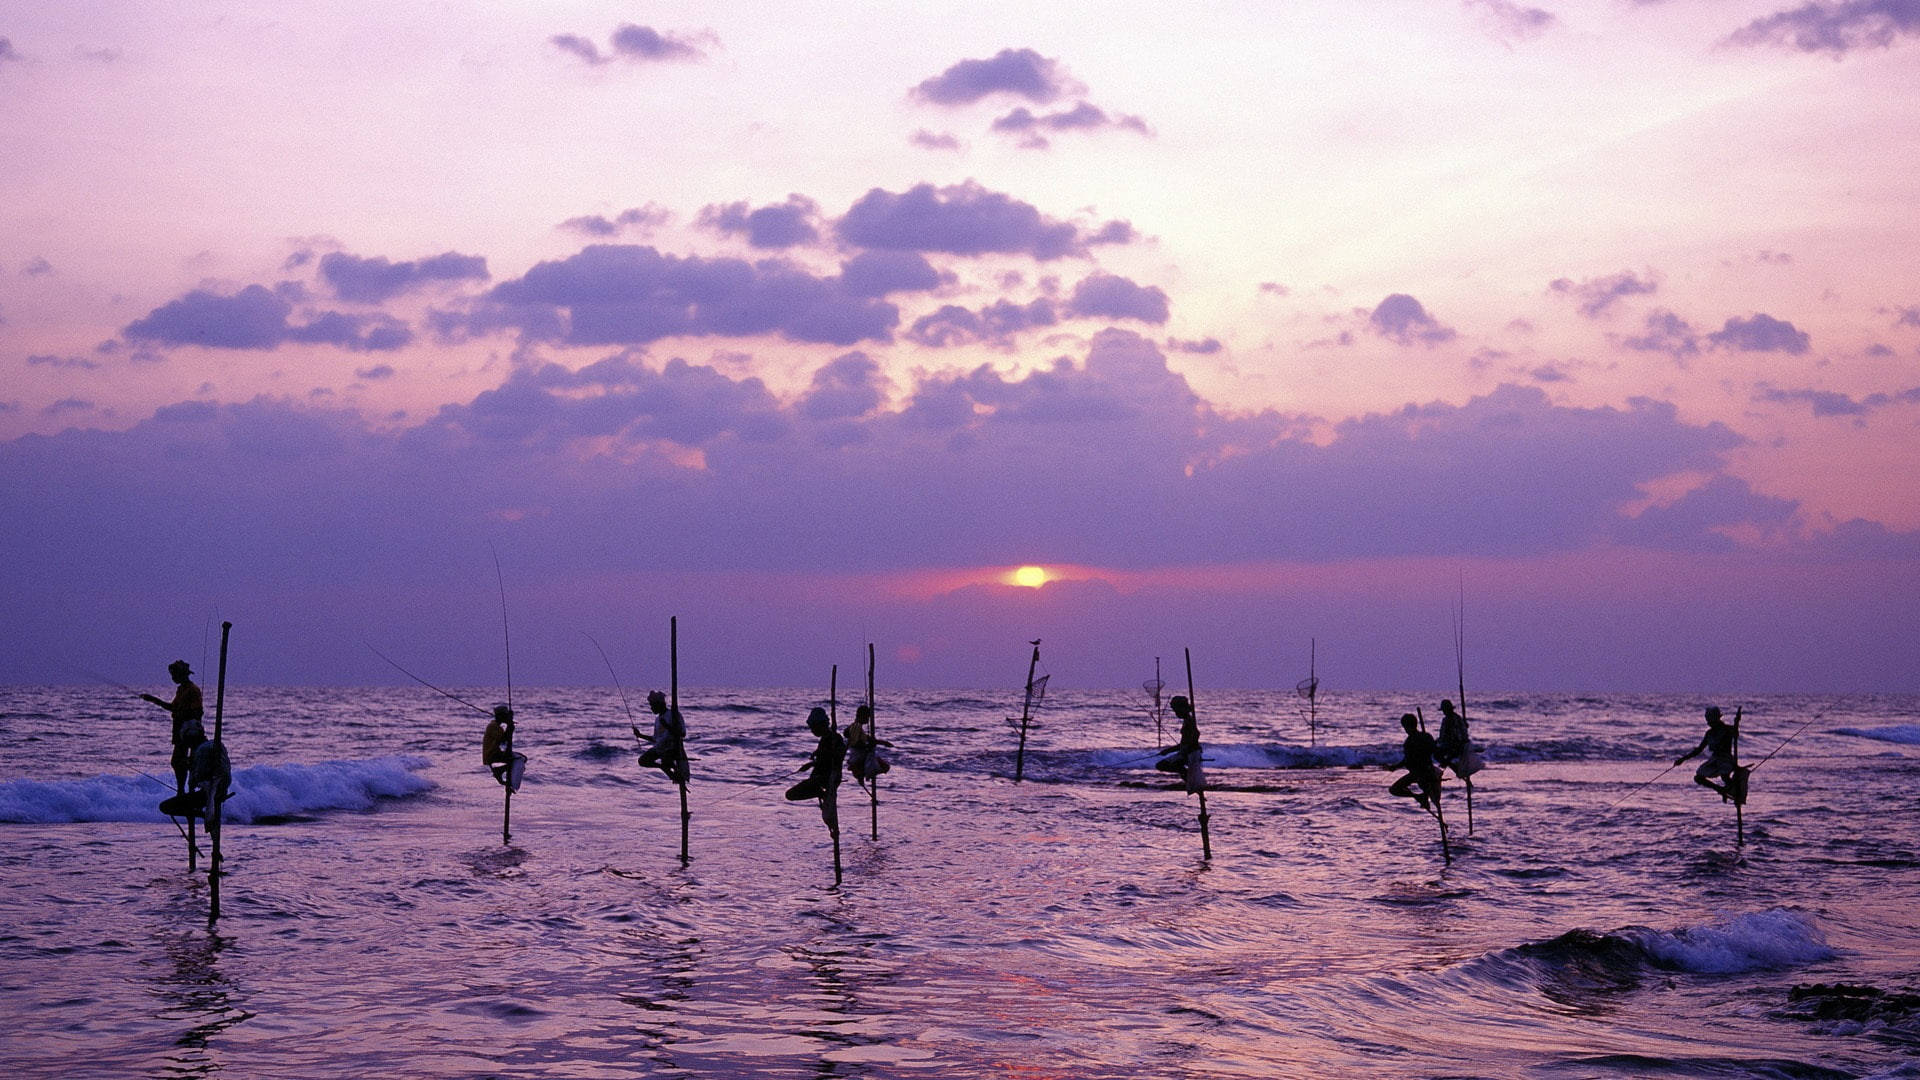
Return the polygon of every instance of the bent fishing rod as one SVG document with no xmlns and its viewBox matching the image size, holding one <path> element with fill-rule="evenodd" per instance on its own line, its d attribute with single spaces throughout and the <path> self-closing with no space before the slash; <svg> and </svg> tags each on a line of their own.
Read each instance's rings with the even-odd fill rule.
<svg viewBox="0 0 1920 1080">
<path fill-rule="evenodd" d="M 1769 761 L 1810 726 L 1825 715 L 1824 709 L 1804 723 L 1781 742 L 1775 749 L 1752 766 L 1746 767 L 1749 773 Z"/>
<path fill-rule="evenodd" d="M 1684 759 L 1676 761 L 1664 769 L 1652 779 L 1637 787 L 1626 795 L 1608 806 L 1606 810 L 1610 811 L 1646 789 L 1683 763 Z"/>
<path fill-rule="evenodd" d="M 591 634 L 582 629 L 581 633 L 589 639 L 601 656 L 613 681 L 620 698 L 627 719 L 638 735 L 638 727 L 631 710 L 629 702 L 622 685 L 605 650 Z"/>
<path fill-rule="evenodd" d="M 433 684 L 407 670 L 368 642 L 363 642 L 374 654 L 412 680 L 449 699 L 466 706 L 484 715 L 492 716 L 492 710 L 479 706 Z"/>
</svg>

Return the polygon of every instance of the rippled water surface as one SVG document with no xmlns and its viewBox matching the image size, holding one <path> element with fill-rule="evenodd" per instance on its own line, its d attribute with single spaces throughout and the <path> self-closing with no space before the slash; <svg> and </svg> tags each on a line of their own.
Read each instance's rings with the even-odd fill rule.
<svg viewBox="0 0 1920 1080">
<path fill-rule="evenodd" d="M 1742 755 L 1753 763 L 1812 721 L 1756 774 L 1739 847 L 1733 810 L 1677 769 L 1613 807 L 1698 739 L 1702 702 L 1691 698 L 1518 696 L 1474 702 L 1475 734 L 1492 765 L 1477 778 L 1471 837 L 1459 785 L 1449 785 L 1450 866 L 1431 818 L 1385 793 L 1407 695 L 1336 695 L 1322 702 L 1320 746 L 1310 747 L 1291 691 L 1202 693 L 1214 858 L 1203 861 L 1194 802 L 1150 768 L 1154 729 L 1135 694 L 1055 691 L 1041 706 L 1021 785 L 1012 783 L 1015 691 L 881 692 L 879 733 L 897 743 L 872 838 L 865 795 L 843 788 L 845 883 L 833 889 L 831 845 L 817 813 L 780 795 L 811 746 L 802 721 L 818 690 L 682 691 L 693 756 L 691 865 L 680 865 L 677 792 L 657 773 L 642 771 L 614 690 L 518 690 L 519 746 L 532 760 L 503 845 L 501 792 L 477 761 L 481 717 L 420 689 L 310 690 L 230 688 L 227 739 L 238 771 L 220 923 L 208 930 L 205 875 L 188 875 L 182 837 L 154 807 L 169 785 L 164 715 L 110 689 L 0 687 L 0 722 L 17 778 L 0 785 L 0 1063 L 9 1075 L 110 1077 L 1161 1076 L 1920 1077 L 1920 698 L 1770 698 L 1747 702 Z"/>
</svg>

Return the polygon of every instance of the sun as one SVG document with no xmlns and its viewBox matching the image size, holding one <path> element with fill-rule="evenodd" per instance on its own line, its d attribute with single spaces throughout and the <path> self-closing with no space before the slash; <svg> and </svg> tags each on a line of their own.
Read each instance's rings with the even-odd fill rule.
<svg viewBox="0 0 1920 1080">
<path fill-rule="evenodd" d="M 1044 567 L 1033 565 L 1027 565 L 1020 567 L 1013 571 L 1012 580 L 1015 585 L 1032 588 L 1038 588 L 1046 584 L 1049 579 L 1048 573 Z"/>
</svg>

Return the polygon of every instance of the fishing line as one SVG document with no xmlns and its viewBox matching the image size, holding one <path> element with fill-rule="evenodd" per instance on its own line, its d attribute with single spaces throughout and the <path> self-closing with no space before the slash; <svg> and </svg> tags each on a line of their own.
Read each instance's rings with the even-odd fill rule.
<svg viewBox="0 0 1920 1080">
<path fill-rule="evenodd" d="M 1796 737 L 1825 715 L 1824 709 L 1804 723 L 1785 739 L 1771 752 L 1754 765 L 1747 767 L 1749 773 L 1768 761 Z"/>
<path fill-rule="evenodd" d="M 794 775 L 812 767 L 814 763 L 810 760 L 798 767 L 765 780 L 754 782 L 741 790 L 715 801 L 714 806 L 725 805 L 754 792 L 784 781 Z M 723 783 L 730 782 L 738 783 L 741 781 L 718 781 Z"/>
<path fill-rule="evenodd" d="M 71 668 L 75 671 L 94 681 L 117 688 L 137 697 L 142 696 L 142 692 L 126 684 L 84 668 Z"/>
<path fill-rule="evenodd" d="M 1683 762 L 1676 762 L 1664 769 L 1652 779 L 1641 785 L 1620 799 L 1609 805 L 1606 809 L 1610 811 L 1630 799 L 1656 782 L 1674 769 L 1679 767 Z"/>
<path fill-rule="evenodd" d="M 601 656 L 613 680 L 622 702 L 625 714 L 631 725 L 636 726 L 627 697 L 607 654 L 598 641 L 589 633 L 582 629 L 581 633 L 589 639 Z"/>
<path fill-rule="evenodd" d="M 190 844 L 194 841 L 188 835 L 185 829 L 174 815 L 168 814 L 169 820 L 173 823 L 182 838 L 188 840 Z M 167 790 L 167 784 L 143 770 L 135 770 L 142 776 L 153 782 L 163 790 Z M 197 853 L 197 843 L 194 848 Z"/>
<path fill-rule="evenodd" d="M 513 701 L 511 666 L 511 648 L 507 617 L 507 604 L 503 574 L 497 549 L 490 541 L 489 546 L 496 569 L 496 576 L 500 594 L 502 613 L 503 639 L 505 647 L 506 675 L 506 690 L 507 704 L 511 709 Z"/>
<path fill-rule="evenodd" d="M 491 716 L 493 711 L 470 702 L 423 679 L 409 671 L 387 656 L 368 642 L 363 642 L 377 656 L 411 679 L 449 699 L 464 705 L 484 715 Z"/>
</svg>

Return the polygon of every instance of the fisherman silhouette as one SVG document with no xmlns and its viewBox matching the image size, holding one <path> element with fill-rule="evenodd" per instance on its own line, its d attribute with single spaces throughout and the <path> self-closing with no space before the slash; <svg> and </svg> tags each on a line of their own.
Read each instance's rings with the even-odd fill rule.
<svg viewBox="0 0 1920 1080">
<path fill-rule="evenodd" d="M 1169 708 L 1182 722 L 1179 742 L 1173 746 L 1164 748 L 1160 752 L 1166 755 L 1156 762 L 1155 767 L 1159 771 L 1182 774 L 1187 793 L 1195 793 L 1203 789 L 1202 757 L 1203 752 L 1196 718 L 1190 701 L 1185 695 L 1176 695 L 1169 701 Z"/>
<path fill-rule="evenodd" d="M 890 764 L 877 753 L 880 746 L 893 747 L 892 742 L 874 737 L 872 730 L 872 708 L 863 704 L 857 708 L 854 722 L 847 730 L 845 737 L 848 749 L 847 764 L 857 783 L 870 788 L 874 779 L 890 770 Z"/>
<path fill-rule="evenodd" d="M 842 766 L 847 754 L 847 740 L 836 731 L 826 710 L 815 706 L 807 718 L 808 729 L 819 739 L 808 761 L 811 767 L 808 777 L 788 789 L 785 794 L 787 801 L 803 801 L 807 799 L 818 799 L 822 819 L 834 837 L 838 838 L 837 791 L 842 779 Z"/>
<path fill-rule="evenodd" d="M 525 756 L 513 750 L 514 712 L 506 703 L 494 706 L 491 719 L 483 735 L 483 762 L 490 768 L 495 779 L 504 786 L 517 790 L 519 785 L 518 771 L 515 766 L 525 761 Z"/>
<path fill-rule="evenodd" d="M 1451 770 L 1471 788 L 1471 775 L 1480 770 L 1481 764 L 1472 750 L 1468 722 L 1464 715 L 1457 712 L 1451 699 L 1444 699 L 1439 703 L 1442 715 L 1433 758 L 1437 767 Z"/>
<path fill-rule="evenodd" d="M 1707 729 L 1699 743 L 1692 749 L 1674 760 L 1676 766 L 1704 752 L 1708 755 L 1695 772 L 1695 782 L 1719 793 L 1723 800 L 1745 805 L 1746 797 L 1746 781 L 1749 770 L 1738 765 L 1737 748 L 1741 710 L 1737 708 L 1732 724 L 1724 722 L 1719 707 L 1709 707 L 1704 711 Z M 1724 778 L 1725 784 L 1714 784 L 1710 778 Z"/>
<path fill-rule="evenodd" d="M 1388 790 L 1391 796 L 1414 798 L 1423 809 L 1434 812 L 1440 796 L 1441 774 L 1434 761 L 1436 746 L 1435 739 L 1419 727 L 1419 718 L 1414 714 L 1402 714 L 1401 723 L 1406 732 L 1402 760 L 1386 767 L 1390 769 L 1406 769 L 1408 774 L 1396 781 Z M 1422 790 L 1413 790 L 1416 785 Z"/>
<path fill-rule="evenodd" d="M 204 706 L 202 691 L 191 679 L 191 668 L 185 660 L 177 660 L 167 666 L 169 675 L 177 688 L 172 701 L 166 701 L 150 694 L 140 694 L 141 699 L 167 710 L 172 716 L 172 744 L 171 765 L 176 777 L 176 795 L 186 793 L 193 752 L 205 739 L 203 726 Z"/>
<path fill-rule="evenodd" d="M 643 767 L 658 768 L 671 782 L 684 785 L 689 779 L 689 769 L 685 749 L 686 726 L 678 710 L 669 706 L 666 693 L 656 690 L 648 693 L 647 702 L 655 717 L 652 735 L 642 733 L 636 725 L 632 730 L 637 739 L 653 744 L 638 756 L 638 763 Z"/>
</svg>

